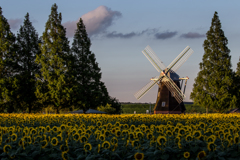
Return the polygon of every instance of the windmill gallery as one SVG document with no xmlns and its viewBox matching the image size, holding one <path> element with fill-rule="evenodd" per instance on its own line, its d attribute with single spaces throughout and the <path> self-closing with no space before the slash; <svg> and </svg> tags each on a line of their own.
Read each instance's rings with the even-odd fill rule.
<svg viewBox="0 0 240 160">
<path fill-rule="evenodd" d="M 184 113 L 186 109 L 184 105 L 183 100 L 185 97 L 185 91 L 187 82 L 188 78 L 189 77 L 181 78 L 180 77 L 176 72 L 186 60 L 190 57 L 193 52 L 193 50 L 188 46 L 166 67 L 163 63 L 149 46 L 147 46 L 142 52 L 151 63 L 158 72 L 160 72 L 160 75 L 150 79 L 150 82 L 141 89 L 134 95 L 138 100 L 144 96 L 151 88 L 157 84 L 158 86 L 158 91 L 156 103 L 154 109 L 154 113 L 156 114 L 163 113 L 167 114 L 165 113 L 177 114 Z M 185 84 L 183 88 L 183 82 L 185 79 Z"/>
</svg>

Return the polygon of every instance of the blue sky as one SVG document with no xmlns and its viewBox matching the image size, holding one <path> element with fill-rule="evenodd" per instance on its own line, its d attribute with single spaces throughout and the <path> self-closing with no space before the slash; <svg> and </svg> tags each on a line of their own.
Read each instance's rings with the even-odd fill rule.
<svg viewBox="0 0 240 160">
<path fill-rule="evenodd" d="M 217 11 L 222 24 L 222 28 L 228 40 L 228 46 L 231 51 L 232 61 L 232 68 L 234 71 L 239 60 L 240 40 L 240 9 L 239 11 L 240 1 L 236 0 L 227 1 L 221 0 L 213 0 L 209 1 L 205 0 L 200 1 L 186 0 L 171 0 L 167 1 L 157 0 L 148 1 L 142 0 L 135 1 L 125 0 L 120 1 L 100 0 L 75 0 L 41 1 L 23 0 L 19 1 L 7 0 L 1 0 L 0 5 L 2 7 L 3 15 L 8 19 L 13 33 L 17 33 L 26 13 L 29 12 L 31 20 L 40 37 L 45 29 L 45 24 L 51 11 L 51 7 L 55 2 L 58 6 L 58 12 L 61 12 L 63 18 L 62 23 L 66 27 L 69 40 L 71 45 L 75 27 L 77 21 L 82 16 L 92 43 L 91 50 L 95 53 L 97 61 L 102 72 L 102 80 L 105 84 L 111 97 L 116 97 L 120 102 L 148 102 L 155 103 L 157 94 L 157 85 L 153 88 L 142 98 L 139 101 L 132 95 L 149 82 L 151 77 L 155 77 L 159 74 L 141 52 L 148 44 L 151 47 L 166 66 L 187 46 L 190 46 L 194 51 L 191 57 L 178 69 L 177 73 L 182 77 L 189 76 L 186 92 L 186 97 L 185 101 L 191 101 L 189 97 L 192 90 L 193 84 L 199 70 L 199 63 L 201 62 L 204 51 L 202 45 L 205 39 L 206 33 L 209 29 L 214 12 Z"/>
</svg>

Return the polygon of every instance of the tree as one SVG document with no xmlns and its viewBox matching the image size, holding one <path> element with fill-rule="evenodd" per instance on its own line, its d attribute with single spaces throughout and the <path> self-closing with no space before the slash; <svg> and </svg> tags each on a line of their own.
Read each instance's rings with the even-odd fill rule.
<svg viewBox="0 0 240 160">
<path fill-rule="evenodd" d="M 14 34 L 12 33 L 10 29 L 10 25 L 8 24 L 7 20 L 2 14 L 2 9 L 0 6 L 0 94 L 0 102 L 2 110 L 6 108 L 7 108 L 8 112 L 10 113 L 14 111 L 14 104 L 17 100 L 16 94 L 17 96 L 17 93 L 13 91 L 16 87 L 16 82 L 14 76 L 14 72 L 13 68 L 15 63 L 14 62 L 14 58 L 16 49 L 16 45 L 15 42 L 16 38 Z"/>
<path fill-rule="evenodd" d="M 240 57 L 239 59 L 239 63 L 238 61 L 237 66 L 234 78 L 234 87 L 233 88 L 235 97 L 238 97 L 240 96 L 240 83 L 239 85 L 240 77 Z M 236 103 L 236 107 L 240 108 L 240 99 L 238 98 L 237 98 Z"/>
<path fill-rule="evenodd" d="M 17 63 L 17 67 L 18 81 L 19 96 L 21 100 L 22 108 L 22 109 L 26 109 L 27 106 L 29 113 L 31 113 L 32 109 L 36 110 L 40 109 L 35 107 L 37 107 L 36 101 L 37 101 L 35 94 L 36 86 L 36 81 L 35 74 L 38 74 L 40 70 L 40 66 L 35 63 L 36 57 L 36 55 L 39 55 L 41 51 L 40 50 L 39 45 L 41 42 L 35 29 L 29 19 L 29 13 L 27 13 L 25 17 L 24 24 L 20 28 L 19 32 L 17 35 L 17 42 L 18 48 L 16 56 L 18 58 Z"/>
<path fill-rule="evenodd" d="M 41 103 L 47 103 L 51 105 L 56 109 L 57 113 L 59 113 L 59 109 L 69 107 L 68 105 L 70 100 L 70 95 L 72 90 L 68 81 L 67 73 L 68 71 L 68 64 L 70 59 L 69 52 L 70 51 L 69 42 L 66 36 L 66 32 L 65 28 L 61 25 L 62 18 L 61 13 L 58 14 L 57 10 L 57 6 L 58 5 L 54 4 L 51 9 L 51 13 L 47 22 L 46 23 L 45 30 L 42 37 L 42 43 L 40 46 L 41 53 L 39 56 L 37 55 L 36 61 L 41 67 L 41 73 L 36 75 L 38 79 L 37 83 L 36 96 L 40 99 Z"/>
<path fill-rule="evenodd" d="M 77 108 L 83 109 L 84 112 L 90 108 L 96 109 L 99 106 L 105 106 L 109 100 L 107 89 L 104 84 L 101 80 L 101 74 L 100 69 L 96 61 L 95 54 L 90 51 L 91 42 L 86 31 L 85 26 L 81 18 L 77 24 L 77 28 L 75 32 L 71 50 L 72 56 L 72 64 L 68 66 L 70 71 L 69 73 L 72 77 L 72 82 L 74 90 L 72 97 L 73 101 L 73 105 Z"/>
<path fill-rule="evenodd" d="M 231 68 L 231 56 L 229 55 L 230 51 L 227 46 L 228 41 L 224 34 L 223 30 L 221 28 L 221 24 L 217 12 L 215 12 L 211 25 L 210 30 L 206 33 L 207 39 L 205 40 L 203 45 L 204 49 L 204 54 L 202 60 L 200 64 L 200 70 L 196 78 L 195 77 L 195 82 L 193 86 L 193 90 L 190 96 L 193 100 L 195 104 L 214 109 L 219 112 L 223 112 L 231 106 L 234 105 L 234 101 L 236 98 L 233 94 L 232 90 L 233 84 L 233 72 Z"/>
</svg>

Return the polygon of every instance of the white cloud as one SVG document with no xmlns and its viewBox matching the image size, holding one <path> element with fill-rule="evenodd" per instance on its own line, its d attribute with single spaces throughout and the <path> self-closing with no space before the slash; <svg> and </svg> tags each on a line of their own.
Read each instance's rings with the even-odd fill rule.
<svg viewBox="0 0 240 160">
<path fill-rule="evenodd" d="M 105 6 L 99 6 L 99 7 L 81 16 L 82 19 L 86 27 L 87 32 L 89 35 L 90 36 L 98 34 L 103 32 L 107 30 L 106 29 L 112 25 L 114 20 L 120 17 L 121 17 L 122 14 L 118 11 L 114 11 L 109 8 Z M 79 19 L 76 21 L 69 21 L 63 24 L 67 29 L 67 36 L 69 37 L 73 37 L 76 29 L 76 24 L 79 20 Z"/>
</svg>

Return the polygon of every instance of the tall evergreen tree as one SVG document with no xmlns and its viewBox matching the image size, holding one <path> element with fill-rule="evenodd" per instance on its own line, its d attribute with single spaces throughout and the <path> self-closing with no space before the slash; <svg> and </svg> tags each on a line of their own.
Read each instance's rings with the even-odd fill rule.
<svg viewBox="0 0 240 160">
<path fill-rule="evenodd" d="M 36 85 L 36 81 L 35 74 L 39 74 L 40 69 L 39 65 L 37 65 L 35 61 L 36 59 L 36 55 L 39 55 L 41 51 L 40 50 L 39 46 L 40 42 L 41 42 L 35 29 L 29 19 L 29 13 L 27 13 L 25 17 L 24 24 L 20 28 L 19 32 L 17 35 L 17 40 L 18 50 L 16 55 L 18 58 L 18 62 L 17 60 L 18 66 L 17 70 L 18 78 L 18 82 L 19 96 L 21 99 L 22 109 L 26 109 L 27 106 L 29 113 L 31 113 L 32 109 L 37 110 L 41 109 L 37 107 L 37 100 L 35 95 Z"/>
<path fill-rule="evenodd" d="M 240 79 L 240 57 L 239 59 L 239 63 L 238 61 L 237 66 L 234 78 L 234 85 L 233 90 L 234 88 L 234 94 L 236 97 L 240 97 L 240 83 L 239 85 Z M 236 107 L 240 108 L 240 98 L 237 98 L 236 103 Z"/>
<path fill-rule="evenodd" d="M 70 68 L 70 73 L 73 77 L 74 91 L 72 96 L 74 101 L 73 105 L 77 108 L 81 108 L 85 111 L 90 108 L 96 108 L 101 105 L 105 106 L 109 100 L 109 96 L 106 88 L 104 84 L 101 80 L 101 74 L 100 69 L 96 61 L 95 54 L 90 51 L 91 42 L 86 31 L 85 26 L 81 18 L 77 24 L 77 28 L 75 32 L 71 50 L 73 62 Z"/>
<path fill-rule="evenodd" d="M 214 109 L 219 112 L 223 112 L 235 103 L 236 97 L 234 97 L 232 93 L 233 81 L 233 72 L 231 68 L 231 56 L 229 55 L 230 51 L 227 46 L 228 41 L 224 34 L 223 30 L 221 28 L 221 24 L 217 12 L 215 12 L 212 21 L 210 29 L 206 34 L 207 38 L 204 42 L 203 46 L 204 48 L 204 54 L 202 60 L 200 64 L 200 70 L 197 77 L 195 78 L 195 82 L 193 86 L 193 91 L 189 97 L 197 104 L 205 107 Z"/>
<path fill-rule="evenodd" d="M 36 58 L 36 62 L 41 65 L 41 74 L 37 75 L 38 82 L 36 93 L 37 98 L 41 99 L 41 103 L 47 102 L 53 105 L 58 114 L 60 108 L 68 107 L 67 105 L 70 100 L 71 87 L 69 87 L 67 73 L 68 68 L 67 67 L 69 59 L 69 50 L 70 52 L 69 42 L 66 36 L 66 32 L 65 28 L 61 25 L 62 17 L 60 12 L 58 15 L 57 8 L 58 8 L 56 4 L 54 4 L 51 9 L 51 13 L 47 22 L 46 23 L 45 30 L 42 37 L 42 43 L 40 47 L 42 53 Z"/>
<path fill-rule="evenodd" d="M 7 20 L 2 14 L 2 9 L 0 6 L 0 98 L 1 110 L 8 108 L 8 112 L 13 112 L 14 108 L 14 102 L 16 99 L 16 92 L 13 92 L 13 91 L 15 87 L 14 72 L 13 67 L 16 48 L 15 42 L 16 38 L 14 34 L 12 33 L 10 29 L 10 25 L 8 24 Z"/>
</svg>

